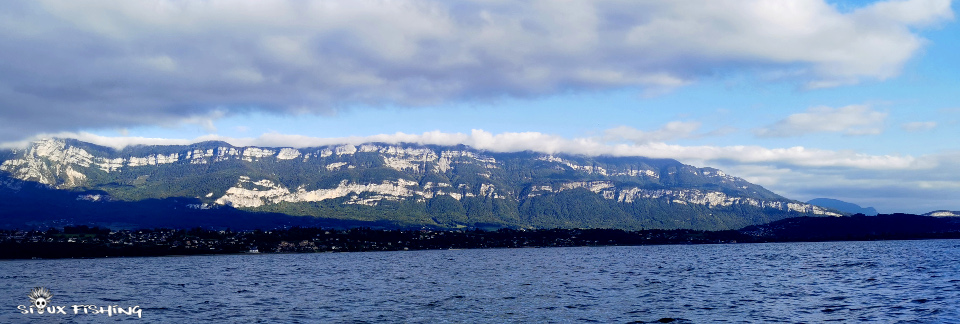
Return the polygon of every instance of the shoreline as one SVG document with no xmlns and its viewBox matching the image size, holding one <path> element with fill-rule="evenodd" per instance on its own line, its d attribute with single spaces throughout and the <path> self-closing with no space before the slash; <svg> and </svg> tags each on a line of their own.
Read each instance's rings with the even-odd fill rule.
<svg viewBox="0 0 960 324">
<path fill-rule="evenodd" d="M 736 230 L 714 231 L 680 230 L 654 230 L 628 231 L 613 229 L 554 229 L 532 230 L 501 229 L 494 231 L 472 230 L 380 230 L 361 228 L 342 230 L 318 228 L 295 228 L 236 232 L 198 229 L 154 229 L 113 231 L 95 227 L 80 226 L 42 231 L 0 231 L 0 259 L 58 259 L 249 254 L 398 251 L 480 249 L 489 248 L 521 248 L 720 244 L 854 241 L 960 239 L 960 220 L 911 215 L 885 215 L 835 218 L 796 218 Z"/>
</svg>

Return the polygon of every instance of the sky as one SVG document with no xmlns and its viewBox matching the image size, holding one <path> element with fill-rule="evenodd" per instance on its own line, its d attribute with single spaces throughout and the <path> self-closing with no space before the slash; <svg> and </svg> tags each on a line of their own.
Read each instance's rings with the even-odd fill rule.
<svg viewBox="0 0 960 324">
<path fill-rule="evenodd" d="M 673 158 L 699 167 L 716 167 L 792 199 L 836 198 L 888 213 L 960 209 L 960 29 L 952 0 L 831 1 L 817 0 L 714 0 L 710 1 L 638 0 L 556 1 L 446 0 L 312 1 L 308 0 L 206 1 L 172 0 L 128 1 L 16 0 L 0 2 L 0 147 L 21 147 L 38 138 L 69 137 L 117 148 L 139 144 L 179 144 L 220 139 L 239 146 L 310 146 L 377 141 L 390 143 L 465 144 L 484 150 Z"/>
</svg>

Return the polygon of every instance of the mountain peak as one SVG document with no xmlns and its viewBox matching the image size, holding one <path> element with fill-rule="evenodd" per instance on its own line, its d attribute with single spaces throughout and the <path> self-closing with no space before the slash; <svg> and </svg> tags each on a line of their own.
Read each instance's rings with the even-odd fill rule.
<svg viewBox="0 0 960 324">
<path fill-rule="evenodd" d="M 878 215 L 877 210 L 872 207 L 862 207 L 856 204 L 840 200 L 828 198 L 817 198 L 809 201 L 806 203 L 810 204 L 833 209 L 838 210 L 845 213 L 854 214 L 860 213 L 869 216 L 874 216 Z"/>
</svg>

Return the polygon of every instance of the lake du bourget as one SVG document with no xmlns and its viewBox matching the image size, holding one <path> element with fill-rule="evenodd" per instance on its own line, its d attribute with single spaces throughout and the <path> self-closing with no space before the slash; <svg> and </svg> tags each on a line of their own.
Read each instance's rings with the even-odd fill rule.
<svg viewBox="0 0 960 324">
<path fill-rule="evenodd" d="M 811 323 L 834 322 L 917 323 L 960 323 L 960 240 L 628 246 L 600 247 L 448 250 L 337 253 L 216 255 L 206 256 L 0 261 L 0 322 L 94 323 L 109 322 L 194 323 L 204 321 L 223 323 L 541 323 L 591 322 L 612 323 Z M 35 287 L 45 287 L 49 293 L 42 315 L 29 296 Z"/>
</svg>

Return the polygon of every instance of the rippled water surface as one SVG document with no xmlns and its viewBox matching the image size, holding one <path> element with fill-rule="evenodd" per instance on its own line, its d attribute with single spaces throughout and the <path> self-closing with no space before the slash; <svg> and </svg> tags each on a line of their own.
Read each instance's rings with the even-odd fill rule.
<svg viewBox="0 0 960 324">
<path fill-rule="evenodd" d="M 653 322 L 666 318 L 695 323 L 782 322 L 788 323 L 853 322 L 903 323 L 960 323 L 960 240 L 700 245 L 419 251 L 355 253 L 221 255 L 217 256 L 0 261 L 0 323 L 33 321 L 68 322 L 136 321 L 193 323 L 203 320 L 243 323 L 336 322 L 635 322 Z M 46 286 L 54 295 L 50 305 L 96 305 L 141 306 L 142 317 L 74 314 L 68 306 L 66 314 L 22 314 L 17 305 L 30 305 L 27 295 L 34 286 Z"/>
</svg>

